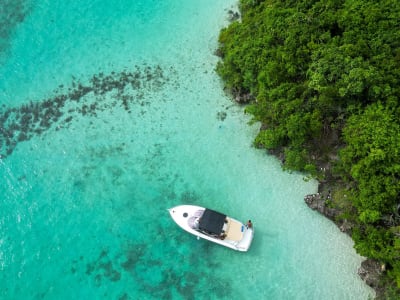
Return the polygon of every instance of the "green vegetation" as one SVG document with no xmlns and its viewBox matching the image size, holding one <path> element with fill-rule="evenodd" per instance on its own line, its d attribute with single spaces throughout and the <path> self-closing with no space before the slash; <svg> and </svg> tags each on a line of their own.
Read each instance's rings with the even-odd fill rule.
<svg viewBox="0 0 400 300">
<path fill-rule="evenodd" d="M 341 188 L 336 194 L 345 194 L 349 196 L 339 200 L 343 215 L 355 222 L 353 233 L 356 250 L 362 255 L 378 260 L 387 266 L 386 273 L 392 295 L 400 295 L 400 218 L 399 214 L 400 194 L 400 2 L 396 0 L 299 0 L 295 1 L 271 0 L 240 0 L 241 19 L 221 31 L 219 39 L 220 45 L 218 52 L 222 59 L 216 68 L 226 86 L 236 98 L 251 99 L 246 108 L 262 126 L 255 140 L 255 146 L 284 154 L 284 167 L 293 170 L 305 171 L 322 180 L 334 180 Z"/>
</svg>

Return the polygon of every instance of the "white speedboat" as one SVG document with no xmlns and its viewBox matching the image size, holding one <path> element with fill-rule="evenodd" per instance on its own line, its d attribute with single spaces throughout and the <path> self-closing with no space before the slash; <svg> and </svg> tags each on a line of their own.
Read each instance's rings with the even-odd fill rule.
<svg viewBox="0 0 400 300">
<path fill-rule="evenodd" d="M 252 243 L 254 232 L 253 226 L 244 225 L 244 224 L 234 219 L 216 211 L 198 206 L 192 205 L 180 205 L 169 209 L 170 214 L 174 221 L 183 229 L 199 238 L 202 238 L 238 251 L 247 251 Z"/>
</svg>

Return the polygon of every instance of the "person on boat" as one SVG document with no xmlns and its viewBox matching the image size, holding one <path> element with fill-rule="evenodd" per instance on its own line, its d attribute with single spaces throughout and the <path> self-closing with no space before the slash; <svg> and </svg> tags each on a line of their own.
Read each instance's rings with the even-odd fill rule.
<svg viewBox="0 0 400 300">
<path fill-rule="evenodd" d="M 252 224 L 251 220 L 248 220 L 247 224 L 247 228 L 252 228 L 253 224 Z"/>
</svg>

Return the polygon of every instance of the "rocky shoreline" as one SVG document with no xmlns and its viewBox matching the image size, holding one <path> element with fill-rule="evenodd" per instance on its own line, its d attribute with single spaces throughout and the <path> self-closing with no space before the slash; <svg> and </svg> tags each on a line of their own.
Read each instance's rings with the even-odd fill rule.
<svg viewBox="0 0 400 300">
<path fill-rule="evenodd" d="M 329 205 L 333 202 L 331 190 L 326 188 L 327 187 L 320 183 L 316 194 L 305 195 L 304 200 L 308 207 L 318 212 L 332 221 L 337 225 L 342 232 L 351 236 L 353 225 L 350 221 L 346 219 L 338 218 L 342 212 L 339 208 Z M 358 269 L 358 274 L 366 284 L 375 290 L 376 294 L 376 299 L 383 299 L 385 290 L 385 287 L 381 284 L 383 275 L 386 270 L 385 265 L 373 259 L 368 258 L 363 261 Z"/>
<path fill-rule="evenodd" d="M 354 224 L 347 219 L 339 217 L 344 213 L 337 205 L 334 205 L 335 201 L 332 191 L 335 185 L 334 180 L 331 176 L 329 169 L 331 167 L 324 165 L 325 166 L 320 165 L 321 170 L 325 168 L 327 181 L 319 182 L 318 187 L 318 192 L 315 194 L 304 195 L 304 200 L 308 207 L 318 212 L 335 223 L 341 231 L 351 237 L 352 231 Z M 363 261 L 358 269 L 358 274 L 365 283 L 372 288 L 373 288 L 376 294 L 376 299 L 384 299 L 385 287 L 382 283 L 383 276 L 385 271 L 385 266 L 373 259 L 368 258 Z M 230 90 L 231 97 L 238 105 L 248 104 L 253 98 L 252 94 L 240 92 L 242 91 Z M 277 149 L 273 150 L 268 150 L 269 154 L 275 156 L 283 163 L 284 161 L 284 155 L 282 149 Z M 261 130 L 264 129 L 262 125 Z"/>
<path fill-rule="evenodd" d="M 331 179 L 323 182 L 320 181 L 318 187 L 318 192 L 315 194 L 304 195 L 304 200 L 308 207 L 318 212 L 335 223 L 341 231 L 351 237 L 352 231 L 354 224 L 350 221 L 344 218 L 340 218 L 343 212 L 340 208 L 332 203 L 335 203 L 332 192 L 334 184 L 334 179 L 330 177 L 329 167 L 320 165 L 321 171 L 324 167 L 327 172 L 326 177 Z M 363 261 L 358 269 L 358 274 L 365 283 L 372 288 L 373 288 L 376 294 L 376 299 L 384 299 L 385 287 L 382 283 L 383 276 L 385 271 L 385 266 L 373 259 L 368 258 Z M 245 105 L 255 98 L 249 93 L 244 93 L 238 90 L 229 90 L 231 98 L 239 105 Z M 275 156 L 283 163 L 284 161 L 284 155 L 282 149 L 277 149 L 273 150 L 268 150 L 269 154 Z M 263 128 L 263 124 L 260 129 L 261 131 Z"/>
<path fill-rule="evenodd" d="M 308 207 L 319 212 L 321 214 L 335 223 L 341 231 L 351 237 L 352 231 L 354 225 L 351 221 L 340 217 L 344 211 L 336 205 L 331 191 L 335 185 L 334 180 L 330 175 L 330 166 L 322 164 L 318 167 L 327 171 L 326 178 L 330 178 L 328 181 L 319 182 L 318 188 L 318 192 L 315 194 L 304 195 L 304 200 Z M 371 258 L 366 258 L 361 264 L 358 270 L 358 274 L 363 281 L 374 290 L 376 294 L 375 299 L 384 299 L 386 287 L 382 283 L 386 269 L 385 265 Z M 245 105 L 255 100 L 254 96 L 250 93 L 237 88 L 224 89 L 233 101 L 240 105 Z M 273 150 L 268 150 L 269 154 L 275 156 L 283 163 L 285 159 L 282 149 L 275 149 Z M 238 16 L 231 11 L 229 13 L 230 19 Z M 220 57 L 221 55 L 216 51 L 216 55 Z M 264 125 L 263 124 L 259 130 L 263 130 Z"/>
</svg>

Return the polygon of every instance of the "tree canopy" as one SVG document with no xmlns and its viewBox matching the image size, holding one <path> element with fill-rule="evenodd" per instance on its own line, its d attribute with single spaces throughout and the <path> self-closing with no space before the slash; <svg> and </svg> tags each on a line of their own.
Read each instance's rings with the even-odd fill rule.
<svg viewBox="0 0 400 300">
<path fill-rule="evenodd" d="M 255 140 L 255 146 L 284 153 L 284 166 L 289 169 L 310 172 L 314 175 L 322 176 L 318 171 L 322 165 L 335 167 L 328 169 L 332 176 L 344 181 L 343 189 L 348 190 L 351 213 L 357 225 L 354 231 L 355 247 L 360 254 L 376 259 L 390 266 L 389 276 L 400 286 L 400 218 L 397 206 L 400 201 L 400 2 L 396 0 L 298 0 L 294 1 L 272 0 L 240 0 L 241 18 L 221 31 L 219 39 L 219 53 L 222 59 L 216 67 L 227 88 L 242 95 L 253 95 L 245 99 L 253 99 L 245 109 L 263 126 Z"/>
</svg>

